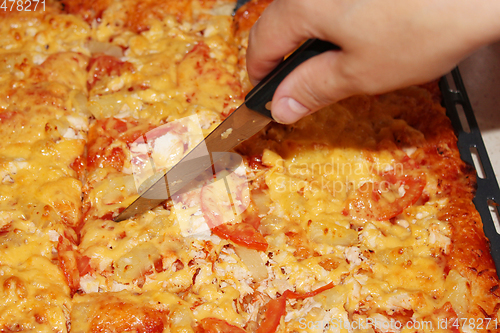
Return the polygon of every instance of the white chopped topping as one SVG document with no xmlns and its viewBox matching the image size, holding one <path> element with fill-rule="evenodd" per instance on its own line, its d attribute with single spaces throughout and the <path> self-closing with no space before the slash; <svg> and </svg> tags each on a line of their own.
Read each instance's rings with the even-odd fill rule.
<svg viewBox="0 0 500 333">
<path fill-rule="evenodd" d="M 322 309 L 323 308 L 322 304 L 317 302 L 312 297 L 310 298 L 306 298 L 303 303 L 303 306 L 297 310 L 287 311 L 285 318 L 285 322 L 288 322 L 295 319 L 300 318 L 305 318 L 308 314 L 313 308 L 318 308 Z M 325 323 L 329 322 L 325 319 Z"/>
<path fill-rule="evenodd" d="M 29 28 L 26 28 L 25 32 L 27 36 L 31 37 L 35 36 L 35 35 L 37 32 L 36 28 L 32 27 L 27 27 Z"/>
<path fill-rule="evenodd" d="M 184 149 L 184 143 L 181 137 L 177 134 L 169 132 L 154 140 L 153 158 L 156 166 L 165 167 L 171 166 L 178 162 L 183 156 L 185 152 Z"/>
<path fill-rule="evenodd" d="M 450 238 L 443 234 L 442 232 L 436 224 L 432 224 L 429 228 L 429 243 L 431 244 L 435 244 L 439 246 L 443 249 L 445 253 L 448 253 L 451 242 Z"/>
<path fill-rule="evenodd" d="M 88 130 L 88 125 L 86 119 L 82 117 L 73 115 L 70 115 L 66 117 L 72 128 L 76 129 L 77 130 Z"/>
<path fill-rule="evenodd" d="M 119 292 L 119 291 L 131 289 L 131 286 L 113 281 L 113 283 L 111 289 L 112 292 Z"/>
<path fill-rule="evenodd" d="M 130 151 L 135 154 L 147 154 L 148 152 L 148 147 L 146 143 L 139 143 L 135 142 L 130 145 Z"/>
<path fill-rule="evenodd" d="M 215 35 L 217 35 L 217 27 L 213 24 L 208 24 L 206 28 L 204 30 L 204 35 L 205 37 L 209 37 Z"/>
<path fill-rule="evenodd" d="M 246 176 L 246 170 L 244 165 L 242 165 L 235 169 L 234 173 L 239 176 L 244 176 L 242 177 Z"/>
<path fill-rule="evenodd" d="M 123 167 L 122 169 L 122 173 L 130 175 L 133 174 L 133 169 L 128 167 Z"/>
<path fill-rule="evenodd" d="M 361 233 L 359 237 L 361 241 L 367 243 L 369 247 L 373 248 L 377 247 L 377 238 L 383 237 L 382 236 L 381 232 L 373 225 L 374 224 L 368 223 Z"/>
<path fill-rule="evenodd" d="M 78 133 L 76 133 L 74 129 L 70 128 L 69 127 L 63 135 L 64 138 L 69 139 L 83 139 L 83 137 Z"/>
<path fill-rule="evenodd" d="M 399 225 L 404 228 L 408 228 L 409 226 L 409 225 L 408 221 L 407 221 L 403 219 L 399 219 L 395 222 Z"/>
<path fill-rule="evenodd" d="M 420 220 L 423 219 L 424 219 L 428 217 L 432 215 L 431 214 L 429 211 L 425 210 L 422 211 L 417 213 L 415 217 Z"/>
<path fill-rule="evenodd" d="M 464 333 L 475 333 L 478 331 L 474 329 L 475 324 L 474 321 L 469 320 L 462 326 L 461 327 L 461 331 Z M 485 326 L 486 328 L 486 325 Z"/>
<path fill-rule="evenodd" d="M 99 265 L 99 271 L 104 271 L 109 267 L 111 266 L 113 260 L 111 259 L 113 258 L 100 258 Z"/>
<path fill-rule="evenodd" d="M 107 84 L 108 88 L 113 91 L 117 91 L 123 88 L 125 83 L 123 79 L 124 78 L 119 77 L 112 80 L 112 81 Z"/>
<path fill-rule="evenodd" d="M 11 174 L 17 174 L 18 170 L 27 168 L 30 165 L 23 159 L 17 159 L 12 162 L 9 162 L 8 167 Z"/>
<path fill-rule="evenodd" d="M 13 217 L 13 216 L 12 212 L 6 211 L 0 211 L 0 227 L 2 227 L 6 225 L 7 224 L 12 221 Z"/>
<path fill-rule="evenodd" d="M 220 117 L 216 112 L 205 110 L 197 112 L 197 113 L 202 130 L 203 129 L 209 129 L 212 125 L 212 124 L 220 122 Z"/>
<path fill-rule="evenodd" d="M 403 150 L 407 155 L 411 157 L 417 149 L 416 147 L 406 147 L 408 148 L 403 148 Z"/>
<path fill-rule="evenodd" d="M 89 274 L 86 275 L 80 278 L 80 286 L 85 293 L 95 293 L 99 291 L 99 284 L 96 278 L 92 276 Z"/>
<path fill-rule="evenodd" d="M 351 269 L 356 266 L 360 265 L 362 261 L 361 260 L 359 256 L 360 254 L 360 249 L 357 247 L 348 247 L 345 251 L 344 255 L 347 260 L 351 265 Z"/>
<path fill-rule="evenodd" d="M 405 185 L 401 185 L 398 189 L 398 193 L 400 197 L 403 197 L 404 196 L 406 192 L 404 186 Z"/>
<path fill-rule="evenodd" d="M 32 60 L 34 64 L 39 65 L 43 63 L 46 60 L 47 56 L 42 54 L 38 53 L 33 56 Z"/>
<path fill-rule="evenodd" d="M 366 284 L 368 280 L 368 276 L 366 275 L 361 274 L 357 274 L 353 277 L 362 285 L 365 285 Z"/>
<path fill-rule="evenodd" d="M 48 234 L 50 241 L 55 242 L 57 242 L 59 238 L 59 236 L 60 236 L 58 232 L 54 230 L 50 230 L 49 229 Z"/>
<path fill-rule="evenodd" d="M 232 255 L 228 255 L 228 254 L 221 253 L 219 256 L 219 258 L 222 262 L 229 263 L 238 263 L 238 262 Z"/>
<path fill-rule="evenodd" d="M 390 297 L 387 301 L 387 306 L 392 309 L 391 310 L 395 312 L 402 309 L 408 309 L 408 310 L 412 309 L 411 298 L 409 294 L 405 292 L 403 292 L 396 295 Z"/>
<path fill-rule="evenodd" d="M 12 176 L 8 174 L 4 176 L 2 180 L 2 183 L 6 184 L 10 183 L 10 184 L 14 183 L 14 181 L 12 177 L 10 177 Z"/>
<path fill-rule="evenodd" d="M 133 116 L 129 106 L 126 104 L 124 104 L 117 115 L 114 115 L 114 118 L 118 118 L 120 119 L 124 118 L 131 117 Z"/>
<path fill-rule="evenodd" d="M 279 293 L 283 293 L 287 290 L 292 290 L 295 288 L 285 279 L 276 279 L 271 281 L 270 282 L 271 286 L 272 286 L 277 289 Z M 274 288 L 268 288 L 270 289 L 266 289 L 266 292 L 270 297 L 275 298 L 276 291 L 273 295 L 272 289 Z"/>
<path fill-rule="evenodd" d="M 15 74 L 16 78 L 20 80 L 24 79 L 25 75 L 24 72 L 20 71 L 17 71 L 13 74 Z"/>
</svg>

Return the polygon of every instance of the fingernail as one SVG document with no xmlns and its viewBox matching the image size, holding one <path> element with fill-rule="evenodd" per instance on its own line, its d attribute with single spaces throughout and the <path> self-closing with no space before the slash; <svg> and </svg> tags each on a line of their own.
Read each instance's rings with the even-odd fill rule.
<svg viewBox="0 0 500 333">
<path fill-rule="evenodd" d="M 288 124 L 293 123 L 300 119 L 309 113 L 310 110 L 292 98 L 286 97 L 281 99 L 272 107 L 272 111 L 274 119 L 279 123 Z"/>
</svg>

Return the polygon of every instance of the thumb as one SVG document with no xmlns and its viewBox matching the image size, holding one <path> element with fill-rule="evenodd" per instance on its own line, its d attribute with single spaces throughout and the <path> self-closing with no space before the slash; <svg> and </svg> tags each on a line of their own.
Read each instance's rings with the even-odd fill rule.
<svg viewBox="0 0 500 333">
<path fill-rule="evenodd" d="M 344 79 L 345 75 L 341 70 L 338 70 L 339 59 L 342 51 L 328 51 L 312 58 L 303 63 L 291 72 L 281 83 L 278 87 L 273 97 L 272 108 L 273 117 L 276 121 L 286 124 L 292 123 L 330 104 L 334 103 L 355 93 L 354 89 L 351 89 L 352 85 Z"/>
</svg>

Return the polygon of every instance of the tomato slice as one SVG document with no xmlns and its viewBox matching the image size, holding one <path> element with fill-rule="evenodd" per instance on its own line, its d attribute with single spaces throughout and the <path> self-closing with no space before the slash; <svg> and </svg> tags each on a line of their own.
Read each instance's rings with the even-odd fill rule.
<svg viewBox="0 0 500 333">
<path fill-rule="evenodd" d="M 248 192 L 248 188 L 239 183 L 241 180 L 233 173 L 226 177 L 226 180 L 233 184 L 232 188 L 234 189 L 231 194 L 240 205 L 235 204 L 232 207 L 227 195 L 226 188 L 221 186 L 222 182 L 218 184 L 212 183 L 204 186 L 201 191 L 201 207 L 206 221 L 213 233 L 220 237 L 231 241 L 241 246 L 261 251 L 267 250 L 268 245 L 263 235 L 259 233 L 255 226 L 261 222 L 254 219 L 245 219 L 240 223 L 231 223 L 234 218 L 233 212 L 235 211 L 241 215 L 246 207 L 242 207 L 241 203 L 248 199 L 248 193 L 244 194 L 245 188 Z M 246 177 L 242 180 L 246 181 Z"/>
<path fill-rule="evenodd" d="M 299 294 L 290 290 L 286 290 L 281 296 L 268 302 L 265 307 L 265 318 L 261 323 L 256 333 L 274 333 L 279 325 L 282 316 L 286 315 L 286 299 L 303 299 L 315 296 L 324 291 L 330 289 L 334 287 L 333 282 L 330 283 L 313 291 L 303 294 Z"/>
<path fill-rule="evenodd" d="M 286 315 L 286 291 L 284 294 L 276 299 L 273 299 L 268 302 L 265 307 L 265 318 L 261 323 L 256 333 L 274 333 L 279 325 L 282 316 Z"/>
<path fill-rule="evenodd" d="M 355 196 L 347 201 L 345 212 L 346 215 L 350 215 L 356 218 L 365 219 L 388 220 L 402 213 L 404 209 L 415 203 L 421 196 L 426 183 L 424 175 L 419 173 L 415 173 L 402 176 L 395 175 L 394 173 L 382 173 L 383 181 L 370 183 L 364 183 L 356 192 Z"/>
<path fill-rule="evenodd" d="M 86 256 L 78 255 L 76 257 L 77 264 L 77 268 L 79 272 L 80 276 L 84 276 L 92 271 L 92 269 L 90 263 L 90 257 Z"/>
<path fill-rule="evenodd" d="M 59 236 L 58 243 L 56 248 L 58 253 L 58 261 L 59 265 L 65 277 L 67 283 L 72 293 L 76 292 L 80 285 L 80 274 L 79 274 L 77 261 L 73 247 L 72 243 L 69 239 Z"/>
<path fill-rule="evenodd" d="M 263 235 L 258 232 L 252 225 L 248 223 L 243 222 L 241 223 L 230 224 L 228 223 L 219 225 L 211 229 L 213 233 L 220 237 L 224 239 L 230 240 L 238 245 L 246 247 L 250 249 L 254 249 L 260 251 L 264 251 L 268 249 L 268 244 Z"/>
<path fill-rule="evenodd" d="M 90 88 L 93 88 L 98 81 L 107 76 L 119 76 L 125 72 L 133 72 L 134 68 L 133 64 L 129 62 L 124 62 L 115 57 L 103 54 L 100 54 L 90 59 L 88 67 L 89 75 L 88 84 Z"/>
<path fill-rule="evenodd" d="M 215 318 L 205 318 L 201 320 L 201 327 L 203 333 L 246 333 L 246 331 L 236 326 L 230 324 L 223 320 Z"/>
</svg>

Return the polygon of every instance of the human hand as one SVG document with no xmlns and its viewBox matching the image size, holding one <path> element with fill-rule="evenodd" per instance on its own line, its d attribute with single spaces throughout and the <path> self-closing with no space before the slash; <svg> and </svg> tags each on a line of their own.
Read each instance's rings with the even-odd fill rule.
<svg viewBox="0 0 500 333">
<path fill-rule="evenodd" d="M 379 94 L 409 85 L 423 83 L 449 72 L 459 61 L 478 48 L 500 38 L 500 2 L 493 0 L 472 1 L 466 0 L 275 0 L 267 8 L 251 30 L 247 55 L 247 67 L 251 82 L 255 85 L 280 62 L 283 57 L 291 52 L 308 38 L 317 38 L 329 41 L 341 47 L 341 51 L 329 51 L 306 61 L 288 75 L 275 92 L 272 105 L 273 118 L 282 123 L 291 123 L 329 104 L 355 94 Z"/>
</svg>

